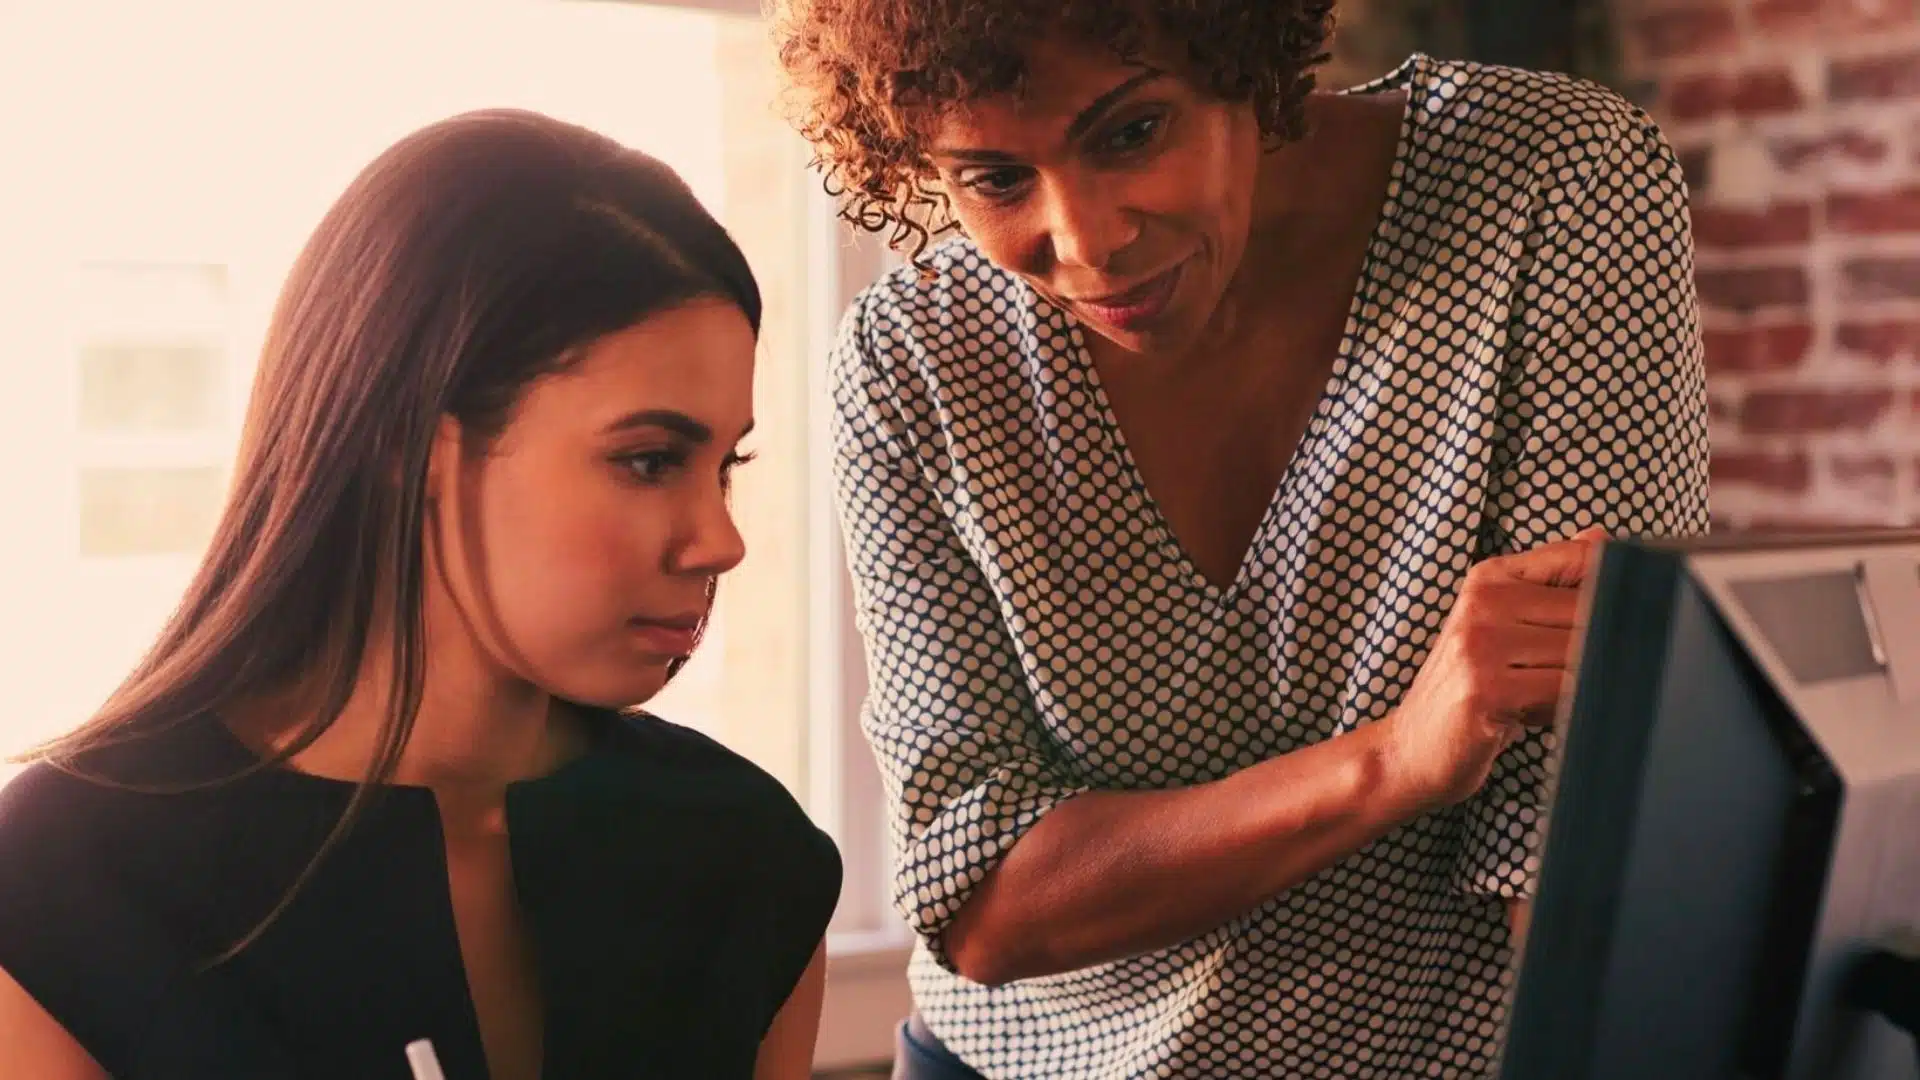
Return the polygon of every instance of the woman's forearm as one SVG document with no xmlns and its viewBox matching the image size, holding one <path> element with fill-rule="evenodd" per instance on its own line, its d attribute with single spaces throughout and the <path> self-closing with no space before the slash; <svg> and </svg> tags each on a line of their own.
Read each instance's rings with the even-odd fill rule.
<svg viewBox="0 0 1920 1080">
<path fill-rule="evenodd" d="M 944 946 L 963 976 L 991 985 L 1074 970 L 1174 945 L 1210 930 L 1325 869 L 1430 808 L 1429 800 L 1393 775 L 1383 721 L 1265 762 L 1224 779 L 1183 789 L 1083 794 L 1060 805 L 1029 831 L 979 886 L 944 934 Z"/>
</svg>

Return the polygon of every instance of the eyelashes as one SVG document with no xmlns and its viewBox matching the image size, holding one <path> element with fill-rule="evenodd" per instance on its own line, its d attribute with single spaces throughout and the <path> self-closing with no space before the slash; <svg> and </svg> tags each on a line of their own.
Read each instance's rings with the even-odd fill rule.
<svg viewBox="0 0 1920 1080">
<path fill-rule="evenodd" d="M 636 482 L 650 486 L 662 484 L 687 467 L 691 457 L 687 449 L 671 448 L 620 455 L 614 461 Z M 757 459 L 758 452 L 731 452 L 721 461 L 720 474 L 722 487 L 728 486 L 736 469 Z"/>
<path fill-rule="evenodd" d="M 1095 160 L 1119 167 L 1151 155 L 1164 140 L 1173 116 L 1171 110 L 1159 108 L 1111 127 L 1088 145 L 1088 153 Z M 955 184 L 970 196 L 988 204 L 1001 205 L 1016 203 L 1025 195 L 1037 173 L 1031 165 L 1007 164 L 978 167 L 964 170 L 955 177 Z"/>
</svg>

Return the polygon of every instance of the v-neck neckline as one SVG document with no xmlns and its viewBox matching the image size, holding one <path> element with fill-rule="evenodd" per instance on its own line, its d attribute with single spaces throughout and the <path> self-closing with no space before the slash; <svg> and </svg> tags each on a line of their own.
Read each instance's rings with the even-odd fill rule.
<svg viewBox="0 0 1920 1080">
<path fill-rule="evenodd" d="M 115 1061 L 233 1063 L 249 1075 L 279 1075 L 283 1063 L 306 1059 L 345 1076 L 402 1069 L 405 1043 L 430 1037 L 450 1076 L 487 1076 L 484 1045 L 455 913 L 444 826 L 425 787 L 380 789 L 344 840 L 301 880 L 356 785 L 269 767 L 211 713 L 141 725 L 77 763 L 77 777 L 43 765 L 28 778 L 35 804 L 71 814 L 74 843 L 49 852 L 49 896 L 73 896 L 99 925 L 84 953 L 121 956 L 112 999 L 101 1003 L 102 1038 Z M 827 924 L 842 875 L 831 843 L 778 781 L 704 735 L 663 721 L 607 715 L 608 738 L 592 753 L 508 793 L 513 886 L 537 951 L 545 1074 L 586 1077 L 651 1072 L 745 1077 L 772 1019 L 801 976 Z M 152 994 L 168 997 L 163 1037 L 142 1036 Z M 278 912 L 228 964 L 208 964 Z M 63 963 L 77 942 L 49 945 L 47 961 Z M 98 855 L 74 864 L 71 849 Z"/>
<path fill-rule="evenodd" d="M 1306 425 L 1279 478 L 1230 582 L 1216 582 L 1203 572 L 1176 533 L 1146 483 L 1093 358 L 1085 329 L 1064 310 L 1037 299 L 1047 318 L 1065 337 L 1072 360 L 1086 381 L 1094 413 L 1110 452 L 1118 459 L 1136 511 L 1143 517 L 1152 540 L 1178 571 L 1183 582 L 1217 605 L 1238 596 L 1245 588 L 1281 506 L 1298 481 L 1298 473 L 1318 449 L 1330 410 L 1338 402 L 1353 374 L 1355 348 L 1360 336 L 1361 320 L 1382 282 L 1386 241 L 1397 224 L 1408 189 L 1406 182 L 1407 157 L 1416 140 L 1428 64 L 1425 55 L 1416 52 L 1391 73 L 1340 93 L 1354 96 L 1403 89 L 1407 92 L 1382 205 L 1368 236 L 1355 287 L 1349 300 L 1336 355 Z"/>
<path fill-rule="evenodd" d="M 483 1024 L 460 930 L 445 816 L 434 791 L 423 785 L 388 783 L 371 790 L 363 815 L 375 812 L 375 803 L 391 801 L 395 807 L 430 839 L 423 854 L 438 886 L 434 908 L 442 917 L 414 930 L 433 939 L 427 950 L 450 965 L 461 1000 L 460 1030 L 456 1044 L 437 1047 L 440 1054 L 492 1078 L 495 1064 L 488 1058 Z M 594 715 L 591 738 L 582 753 L 545 774 L 508 783 L 502 793 L 509 882 L 514 891 L 514 902 L 537 954 L 542 951 L 539 921 L 528 903 L 523 842 L 515 823 L 528 799 L 558 795 L 603 781 L 607 769 L 619 765 L 617 741 L 625 736 L 626 718 L 610 713 Z M 251 778 L 289 797 L 318 800 L 311 805 L 344 811 L 358 785 L 351 781 L 310 773 L 283 764 L 262 768 Z M 533 976 L 539 998 L 542 1074 L 550 1073 L 556 1060 L 554 1039 L 555 987 L 549 963 L 537 959 Z M 212 738 L 215 759 L 232 772 L 260 765 L 262 758 L 220 720 L 208 716 L 204 725 Z M 364 815 L 355 826 L 368 823 Z"/>
</svg>

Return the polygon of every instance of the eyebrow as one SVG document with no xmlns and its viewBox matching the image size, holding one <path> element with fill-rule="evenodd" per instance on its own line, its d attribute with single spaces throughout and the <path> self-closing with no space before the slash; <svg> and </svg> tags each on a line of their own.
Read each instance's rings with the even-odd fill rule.
<svg viewBox="0 0 1920 1080">
<path fill-rule="evenodd" d="M 1096 124 L 1115 106 L 1138 87 L 1163 77 L 1166 73 L 1156 68 L 1147 68 L 1102 94 L 1077 114 L 1067 128 L 1065 137 L 1068 142 L 1077 140 Z M 1008 164 L 1016 161 L 1014 156 L 1003 151 L 964 149 L 935 149 L 933 156 L 966 163 L 989 164 Z"/>
<path fill-rule="evenodd" d="M 646 427 L 656 427 L 664 429 L 696 443 L 708 443 L 714 438 L 714 432 L 709 426 L 683 413 L 672 410 L 653 409 L 636 411 L 625 415 L 606 426 L 609 433 L 619 433 Z M 750 420 L 739 436 L 742 440 L 754 430 L 755 423 Z"/>
</svg>

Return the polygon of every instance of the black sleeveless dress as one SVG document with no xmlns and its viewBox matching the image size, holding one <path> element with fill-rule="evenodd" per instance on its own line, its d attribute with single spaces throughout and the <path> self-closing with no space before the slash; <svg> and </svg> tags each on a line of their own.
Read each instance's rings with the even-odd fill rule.
<svg viewBox="0 0 1920 1080">
<path fill-rule="evenodd" d="M 275 769 L 204 791 L 160 795 L 103 786 L 37 765 L 0 792 L 0 964 L 118 1080 L 407 1079 L 406 1043 L 431 1038 L 449 1080 L 482 1080 L 488 1073 L 457 939 L 436 799 L 425 788 L 386 788 L 276 922 L 238 958 L 210 969 L 205 962 L 248 932 L 281 898 L 347 804 L 351 784 Z M 554 1080 L 618 1077 L 750 1078 L 761 1038 L 804 971 L 837 903 L 842 869 L 837 850 L 775 779 L 708 738 L 659 720 L 605 715 L 592 750 L 550 776 L 510 787 L 506 811 L 517 895 L 535 943 L 545 1012 L 545 1077 Z M 235 774 L 257 759 L 218 722 L 206 718 L 97 753 L 87 770 L 135 786 L 188 783 Z"/>
</svg>

